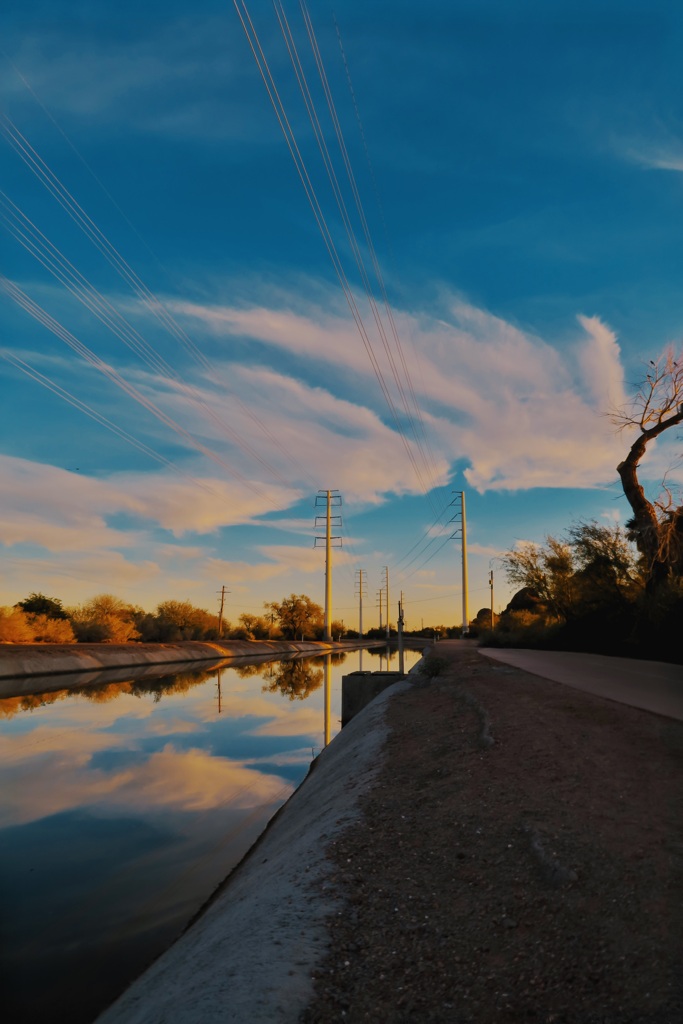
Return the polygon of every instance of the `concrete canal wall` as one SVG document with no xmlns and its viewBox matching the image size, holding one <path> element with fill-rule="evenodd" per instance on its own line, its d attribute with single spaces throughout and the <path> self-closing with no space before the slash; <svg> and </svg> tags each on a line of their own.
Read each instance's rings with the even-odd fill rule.
<svg viewBox="0 0 683 1024">
<path fill-rule="evenodd" d="M 324 958 L 329 942 L 325 919 L 338 909 L 339 891 L 332 878 L 333 868 L 324 855 L 327 844 L 359 815 L 359 799 L 372 785 L 388 731 L 384 715 L 390 696 L 411 685 L 406 681 L 396 683 L 377 697 L 320 753 L 306 779 L 272 820 L 268 828 L 190 929 L 98 1018 L 96 1024 L 242 1024 L 296 1024 L 313 994 L 312 973 Z"/>
<path fill-rule="evenodd" d="M 385 646 L 384 641 L 346 641 L 329 643 L 308 641 L 247 641 L 232 640 L 217 642 L 184 641 L 172 644 L 146 644 L 142 643 L 114 644 L 0 644 L 0 679 L 63 673 L 89 673 L 112 669 L 165 664 L 174 665 L 190 662 L 234 660 L 275 659 L 283 655 L 314 655 Z"/>
</svg>

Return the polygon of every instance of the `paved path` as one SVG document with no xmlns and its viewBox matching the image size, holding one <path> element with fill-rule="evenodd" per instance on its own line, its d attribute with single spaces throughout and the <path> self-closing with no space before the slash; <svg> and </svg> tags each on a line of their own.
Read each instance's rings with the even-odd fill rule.
<svg viewBox="0 0 683 1024">
<path fill-rule="evenodd" d="M 672 718 L 683 720 L 683 666 L 659 662 L 581 653 L 555 652 L 528 650 L 480 648 L 480 654 L 539 676 L 622 703 Z"/>
</svg>

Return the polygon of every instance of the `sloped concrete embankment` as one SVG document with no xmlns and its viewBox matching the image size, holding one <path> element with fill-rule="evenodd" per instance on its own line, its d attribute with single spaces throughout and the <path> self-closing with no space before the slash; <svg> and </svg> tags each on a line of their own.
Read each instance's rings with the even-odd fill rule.
<svg viewBox="0 0 683 1024">
<path fill-rule="evenodd" d="M 387 732 L 385 709 L 393 694 L 410 685 L 401 681 L 384 692 L 349 724 L 316 759 L 306 779 L 270 823 L 265 832 L 190 929 L 99 1017 L 96 1024 L 246 1024 L 294 1024 L 313 996 L 311 973 L 323 959 L 328 943 L 325 918 L 336 911 L 337 904 L 324 849 L 358 814 L 359 797 L 372 785 Z"/>
<path fill-rule="evenodd" d="M 335 642 L 279 641 L 258 641 L 186 642 L 171 644 L 0 644 L 0 680 L 73 673 L 97 673 L 113 669 L 205 662 L 268 660 L 284 656 L 315 655 L 353 650 L 362 647 L 382 646 L 381 642 Z"/>
</svg>

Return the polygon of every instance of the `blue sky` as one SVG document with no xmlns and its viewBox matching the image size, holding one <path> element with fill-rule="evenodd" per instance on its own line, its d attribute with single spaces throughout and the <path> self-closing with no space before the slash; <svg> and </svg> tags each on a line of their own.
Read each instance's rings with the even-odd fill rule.
<svg viewBox="0 0 683 1024">
<path fill-rule="evenodd" d="M 0 244 L 2 361 L 2 604 L 38 589 L 73 604 L 105 590 L 149 608 L 170 596 L 215 609 L 219 587 L 229 587 L 229 618 L 295 591 L 323 601 L 323 552 L 312 547 L 315 490 L 334 487 L 343 494 L 343 545 L 334 571 L 334 615 L 355 626 L 354 571 L 367 571 L 366 624 L 373 621 L 383 567 L 389 566 L 393 601 L 403 588 L 408 624 L 461 621 L 459 547 L 449 537 L 452 491 L 466 490 L 472 613 L 488 602 L 488 570 L 495 568 L 497 605 L 509 595 L 496 557 L 516 543 L 560 532 L 579 517 L 621 522 L 629 515 L 614 471 L 629 439 L 615 434 L 606 413 L 626 398 L 644 363 L 681 338 L 680 245 L 683 211 L 682 13 L 669 3 L 356 3 L 311 5 L 310 18 L 368 232 L 368 243 L 298 3 L 284 8 L 344 204 L 339 209 L 272 5 L 248 7 L 328 237 L 325 245 L 233 3 L 166 4 L 27 2 L 1 14 L 2 150 Z M 653 495 L 676 450 L 662 444 L 645 466 Z"/>
</svg>

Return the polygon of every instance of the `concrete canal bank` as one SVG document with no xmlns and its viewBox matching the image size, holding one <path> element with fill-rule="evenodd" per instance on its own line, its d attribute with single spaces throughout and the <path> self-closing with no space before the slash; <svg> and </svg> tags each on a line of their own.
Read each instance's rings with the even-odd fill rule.
<svg viewBox="0 0 683 1024">
<path fill-rule="evenodd" d="M 201 642 L 189 641 L 172 644 L 0 644 L 0 696 L 12 696 L 35 691 L 35 684 L 40 680 L 40 689 L 64 688 L 69 685 L 82 685 L 113 679 L 113 669 L 121 679 L 120 670 L 149 667 L 151 676 L 168 666 L 168 671 L 181 671 L 180 666 L 196 663 L 200 667 L 211 664 L 277 659 L 285 657 L 313 656 L 383 646 L 381 641 L 346 641 L 329 643 L 308 641 L 231 641 Z"/>
<path fill-rule="evenodd" d="M 411 685 L 402 681 L 389 688 L 351 722 L 316 759 L 307 778 L 277 814 L 252 849 L 187 932 L 97 1019 L 97 1024 L 241 1024 L 294 1024 L 313 996 L 312 972 L 325 955 L 328 941 L 325 918 L 337 908 L 324 847 L 358 815 L 358 798 L 372 786 L 387 732 L 384 709 L 393 694 Z"/>
</svg>

